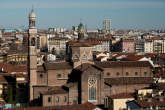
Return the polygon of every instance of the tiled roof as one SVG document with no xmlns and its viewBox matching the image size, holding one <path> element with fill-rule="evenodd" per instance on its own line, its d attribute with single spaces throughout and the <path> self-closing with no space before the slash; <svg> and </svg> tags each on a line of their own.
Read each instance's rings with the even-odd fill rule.
<svg viewBox="0 0 165 110">
<path fill-rule="evenodd" d="M 53 70 L 66 69 L 72 69 L 72 65 L 68 62 L 59 62 L 57 63 L 45 63 L 45 66 L 46 70 Z"/>
<path fill-rule="evenodd" d="M 123 58 L 122 61 L 137 61 L 146 56 L 142 55 L 137 55 L 131 54 L 133 55 L 127 55 L 126 58 Z"/>
<path fill-rule="evenodd" d="M 95 41 L 108 41 L 113 39 L 111 38 L 91 38 L 88 40 Z"/>
<path fill-rule="evenodd" d="M 162 40 L 163 37 L 158 36 L 154 36 L 156 37 L 147 38 L 144 40 Z"/>
<path fill-rule="evenodd" d="M 71 45 L 69 46 L 76 47 L 91 47 L 93 45 L 87 42 L 73 42 L 69 44 Z"/>
<path fill-rule="evenodd" d="M 165 54 L 159 54 L 159 56 L 158 57 L 162 59 L 165 59 Z"/>
<path fill-rule="evenodd" d="M 152 84 L 154 80 L 153 79 L 152 77 L 122 77 L 116 78 L 118 77 L 114 78 L 106 78 L 104 79 L 106 84 L 113 85 L 122 85 L 137 84 Z"/>
<path fill-rule="evenodd" d="M 43 94 L 43 95 L 47 95 L 60 94 L 65 94 L 69 92 L 65 90 L 61 87 L 57 87 L 59 86 L 55 87 L 54 87 Z"/>
<path fill-rule="evenodd" d="M 3 67 L 3 71 L 6 72 L 10 73 L 13 72 L 27 72 L 27 66 L 22 65 L 20 66 L 13 65 L 8 63 L 0 63 L 0 66 L 1 72 Z"/>
<path fill-rule="evenodd" d="M 165 98 L 161 97 L 160 98 L 162 99 L 157 98 L 153 98 L 146 100 L 148 99 L 142 100 L 135 100 L 134 102 L 141 107 L 143 107 L 141 108 L 147 107 L 147 108 L 152 106 L 153 107 L 165 107 Z M 160 101 L 161 100 L 163 101 Z"/>
<path fill-rule="evenodd" d="M 100 70 L 104 70 L 103 69 L 96 65 L 91 64 L 87 63 L 84 63 L 75 68 L 76 69 L 82 71 L 84 71 L 89 68 L 92 67 L 96 68 Z"/>
<path fill-rule="evenodd" d="M 68 38 L 64 37 L 51 37 L 53 38 L 49 38 L 49 40 L 68 40 Z"/>
<path fill-rule="evenodd" d="M 106 62 L 95 62 L 96 65 L 100 67 L 105 68 L 120 67 L 152 67 L 152 65 L 147 61 L 108 61 Z"/>
<path fill-rule="evenodd" d="M 5 77 L 3 76 L 5 75 L 0 75 L 0 84 L 7 83 L 8 83 Z"/>
<path fill-rule="evenodd" d="M 159 77 L 165 78 L 165 73 L 155 73 L 157 74 L 153 74 L 153 77 L 157 78 L 161 78 Z"/>
<path fill-rule="evenodd" d="M 157 88 L 155 89 L 161 90 L 165 90 L 165 83 L 156 83 L 154 86 Z"/>
<path fill-rule="evenodd" d="M 109 98 L 114 99 L 121 99 L 130 98 L 134 98 L 133 93 L 119 93 L 121 94 L 117 94 L 109 96 Z"/>
</svg>

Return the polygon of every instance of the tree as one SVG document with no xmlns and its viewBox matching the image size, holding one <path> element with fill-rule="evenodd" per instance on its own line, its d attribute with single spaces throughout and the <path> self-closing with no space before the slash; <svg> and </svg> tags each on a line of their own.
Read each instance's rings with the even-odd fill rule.
<svg viewBox="0 0 165 110">
<path fill-rule="evenodd" d="M 13 103 L 13 90 L 11 86 L 8 86 L 7 92 L 6 101 L 9 103 Z"/>
</svg>

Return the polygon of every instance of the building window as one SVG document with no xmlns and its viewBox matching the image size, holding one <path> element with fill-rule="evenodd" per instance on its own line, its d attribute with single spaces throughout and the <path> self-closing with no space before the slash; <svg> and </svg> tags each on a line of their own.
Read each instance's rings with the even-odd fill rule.
<svg viewBox="0 0 165 110">
<path fill-rule="evenodd" d="M 82 58 L 82 60 L 86 60 L 87 59 L 86 55 L 83 55 Z"/>
<path fill-rule="evenodd" d="M 144 72 L 144 76 L 148 75 L 147 74 L 147 72 Z"/>
<path fill-rule="evenodd" d="M 68 97 L 64 96 L 64 102 L 67 102 L 67 98 Z"/>
<path fill-rule="evenodd" d="M 77 104 L 77 97 L 74 97 L 73 102 L 73 104 Z"/>
<path fill-rule="evenodd" d="M 48 97 L 48 102 L 51 102 L 51 97 Z"/>
<path fill-rule="evenodd" d="M 138 74 L 138 72 L 135 72 L 135 76 L 139 75 Z"/>
<path fill-rule="evenodd" d="M 74 55 L 73 58 L 74 60 L 78 60 L 80 58 L 76 55 Z"/>
<path fill-rule="evenodd" d="M 40 74 L 40 78 L 44 77 L 43 76 L 43 74 Z"/>
<path fill-rule="evenodd" d="M 32 38 L 31 41 L 31 46 L 35 46 L 35 38 Z"/>
<path fill-rule="evenodd" d="M 118 76 L 121 74 L 118 72 L 115 74 Z"/>
<path fill-rule="evenodd" d="M 110 107 L 108 105 L 108 97 L 105 97 L 104 100 L 104 107 L 106 108 Z"/>
<path fill-rule="evenodd" d="M 88 100 L 91 101 L 96 101 L 96 93 L 97 89 L 96 91 L 97 81 L 95 77 L 89 77 L 88 80 Z"/>
<path fill-rule="evenodd" d="M 59 97 L 57 95 L 56 99 L 56 103 L 60 102 L 59 101 Z"/>
<path fill-rule="evenodd" d="M 61 78 L 61 74 L 57 74 L 57 77 L 58 79 Z"/>
<path fill-rule="evenodd" d="M 130 75 L 129 74 L 129 72 L 126 72 L 126 76 Z"/>
<path fill-rule="evenodd" d="M 107 72 L 107 76 L 110 76 L 110 72 Z"/>
</svg>

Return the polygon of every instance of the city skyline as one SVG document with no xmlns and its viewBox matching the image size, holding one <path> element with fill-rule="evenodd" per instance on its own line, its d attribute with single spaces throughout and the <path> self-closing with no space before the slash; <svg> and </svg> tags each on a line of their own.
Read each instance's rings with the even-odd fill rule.
<svg viewBox="0 0 165 110">
<path fill-rule="evenodd" d="M 14 1 L 8 0 L 3 0 L 1 1 L 0 2 L 0 10 L 1 16 L 0 21 L 1 19 L 0 27 L 3 28 L 18 28 L 24 26 L 28 27 L 27 16 L 30 11 L 31 11 L 32 5 L 34 5 L 34 9 L 37 16 L 37 27 L 39 28 L 43 28 L 45 29 L 51 27 L 61 27 L 70 28 L 74 25 L 78 25 L 80 23 L 80 19 L 82 19 L 82 21 L 89 29 L 93 29 L 102 28 L 102 21 L 105 19 L 110 19 L 111 21 L 111 29 L 165 29 L 165 21 L 164 23 L 165 15 L 162 14 L 165 10 L 165 1 L 163 0 L 123 0 L 95 0 L 88 2 L 90 1 L 84 0 L 83 1 L 77 0 L 41 0 L 27 0 L 12 0 Z"/>
</svg>

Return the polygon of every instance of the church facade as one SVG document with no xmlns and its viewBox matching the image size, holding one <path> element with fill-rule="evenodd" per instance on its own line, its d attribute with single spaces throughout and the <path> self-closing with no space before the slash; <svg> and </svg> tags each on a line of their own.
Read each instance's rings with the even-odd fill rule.
<svg viewBox="0 0 165 110">
<path fill-rule="evenodd" d="M 81 39 L 69 46 L 71 47 L 70 52 L 70 60 L 67 62 L 53 62 L 55 63 L 46 62 L 42 65 L 37 65 L 37 49 L 36 45 L 37 29 L 35 26 L 36 17 L 34 11 L 32 11 L 29 16 L 29 59 L 29 65 L 28 63 L 29 71 L 30 99 L 31 103 L 37 101 L 44 106 L 68 105 L 75 104 L 81 104 L 86 102 L 90 102 L 96 105 L 104 104 L 104 100 L 106 96 L 109 96 L 114 94 L 125 93 L 133 93 L 136 89 L 140 89 L 149 86 L 153 81 L 152 74 L 152 70 L 151 72 L 152 67 L 150 63 L 145 61 L 140 61 L 136 62 L 132 61 L 127 62 L 121 61 L 117 61 L 97 62 L 93 61 L 92 46 L 83 40 L 83 34 L 81 33 L 80 37 Z"/>
</svg>

